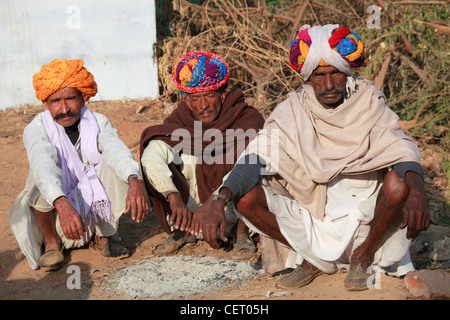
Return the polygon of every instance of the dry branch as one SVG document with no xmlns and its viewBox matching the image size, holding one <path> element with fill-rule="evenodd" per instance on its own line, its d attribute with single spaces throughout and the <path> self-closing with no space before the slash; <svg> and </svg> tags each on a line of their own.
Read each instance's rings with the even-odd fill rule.
<svg viewBox="0 0 450 320">
<path fill-rule="evenodd" d="M 416 20 L 414 19 L 413 21 L 417 23 L 424 24 L 428 25 L 432 27 L 438 32 L 445 35 L 450 35 L 450 28 L 446 26 L 444 26 L 434 23 L 422 21 Z"/>
<path fill-rule="evenodd" d="M 400 1 L 390 3 L 393 5 L 446 5 L 446 3 L 441 1 L 408 1 L 404 0 L 406 1 Z"/>
<path fill-rule="evenodd" d="M 415 18 L 411 32 L 398 33 L 399 25 L 404 28 L 413 17 L 421 17 L 424 10 L 431 10 L 430 5 L 440 11 L 446 9 L 436 6 L 446 4 L 442 1 L 401 1 L 377 0 L 387 18 L 382 20 L 383 26 L 380 30 L 369 30 L 364 23 L 368 18 L 360 15 L 349 0 L 330 0 L 278 1 L 276 5 L 266 5 L 266 0 L 208 0 L 197 6 L 185 0 L 173 0 L 175 10 L 177 15 L 171 26 L 172 37 L 165 39 L 161 45 L 162 56 L 158 57 L 161 92 L 168 93 L 157 98 L 174 100 L 171 68 L 176 57 L 193 50 L 201 50 L 214 52 L 222 56 L 230 66 L 230 86 L 238 86 L 264 114 L 269 114 L 274 106 L 285 98 L 287 93 L 297 90 L 302 86 L 303 81 L 298 72 L 293 71 L 289 63 L 289 52 L 290 44 L 303 24 L 314 25 L 318 24 L 335 23 L 349 27 L 363 38 L 365 44 L 366 68 L 356 69 L 356 74 L 374 80 L 374 84 L 385 93 L 391 108 L 400 113 L 408 114 L 408 120 L 415 116 L 416 123 L 414 132 L 418 132 L 423 124 L 417 117 L 434 120 L 426 114 L 436 106 L 436 94 L 438 90 L 442 101 L 449 90 L 443 89 L 446 79 L 442 75 L 449 71 L 445 58 L 446 37 L 450 31 L 446 21 L 423 22 L 424 18 Z M 424 27 L 418 25 L 425 24 L 437 31 L 435 40 L 422 39 Z M 380 51 L 382 43 L 390 46 L 385 50 L 382 59 L 376 53 Z M 408 7 L 408 12 L 403 8 L 414 4 L 418 5 Z M 435 98 L 430 101 L 426 100 L 431 96 Z M 434 43 L 443 44 L 441 48 Z M 431 59 L 425 54 L 432 54 Z"/>
<path fill-rule="evenodd" d="M 423 81 L 432 81 L 431 77 L 415 63 L 409 59 L 409 58 L 397 51 L 393 51 L 392 53 L 397 57 L 399 57 L 405 64 L 407 66 L 413 70 Z"/>
<path fill-rule="evenodd" d="M 386 56 L 385 60 L 383 62 L 381 69 L 379 73 L 375 78 L 373 82 L 373 83 L 378 89 L 382 90 L 383 84 L 388 72 L 389 65 L 391 61 L 391 57 L 392 57 L 390 53 L 389 52 Z"/>
<path fill-rule="evenodd" d="M 146 107 L 151 106 L 154 102 L 162 100 L 167 97 L 173 94 L 174 90 L 170 90 L 172 91 L 167 91 L 167 92 L 161 95 L 156 98 L 152 99 L 146 103 L 138 107 L 135 112 L 137 114 L 141 113 Z"/>
</svg>

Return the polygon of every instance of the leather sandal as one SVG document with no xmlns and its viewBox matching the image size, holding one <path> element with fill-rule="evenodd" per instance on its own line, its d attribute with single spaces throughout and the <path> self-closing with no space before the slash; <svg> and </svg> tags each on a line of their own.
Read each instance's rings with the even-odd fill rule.
<svg viewBox="0 0 450 320">
<path fill-rule="evenodd" d="M 363 270 L 361 263 L 357 265 L 350 267 L 350 268 L 349 272 L 344 281 L 344 285 L 347 290 L 352 291 L 360 291 L 368 289 L 367 282 L 368 278 L 372 275 Z"/>
<path fill-rule="evenodd" d="M 303 270 L 300 265 L 297 265 L 296 269 L 288 275 L 280 279 L 276 284 L 277 287 L 288 289 L 293 288 L 299 288 L 305 286 L 311 282 L 315 278 L 320 275 L 325 273 L 319 269 L 311 272 Z"/>
<path fill-rule="evenodd" d="M 185 245 L 190 243 L 194 243 L 198 240 L 197 239 L 194 235 L 189 236 L 189 238 L 186 238 L 183 234 L 182 236 L 178 234 L 174 233 L 171 233 L 164 241 L 156 245 L 153 251 L 154 254 L 174 254 L 179 250 Z"/>
<path fill-rule="evenodd" d="M 52 271 L 60 269 L 62 267 L 64 260 L 64 256 L 62 252 L 62 247 L 60 250 L 52 249 L 45 252 L 38 260 L 39 266 L 47 271 Z"/>
<path fill-rule="evenodd" d="M 247 237 L 247 238 L 238 239 L 234 244 L 235 250 L 235 252 L 233 256 L 234 259 L 242 260 L 246 259 L 250 259 L 256 255 L 257 251 L 257 250 L 254 244 L 253 240 Z M 236 254 L 243 251 L 247 251 L 249 253 L 243 254 Z"/>
<path fill-rule="evenodd" d="M 102 247 L 100 247 L 92 241 L 91 240 L 89 247 L 94 250 L 99 252 L 102 256 L 109 258 L 116 258 L 121 259 L 129 257 L 129 251 L 123 246 L 117 243 L 110 241 L 109 241 Z"/>
</svg>

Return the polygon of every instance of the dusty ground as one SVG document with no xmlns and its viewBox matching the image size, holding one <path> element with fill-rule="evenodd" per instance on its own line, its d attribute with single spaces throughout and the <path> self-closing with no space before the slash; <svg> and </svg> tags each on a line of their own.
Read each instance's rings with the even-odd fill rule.
<svg viewBox="0 0 450 320">
<path fill-rule="evenodd" d="M 153 257 L 152 252 L 155 245 L 166 237 L 152 213 L 142 224 L 135 223 L 126 215 L 120 220 L 119 231 L 123 244 L 129 248 L 131 257 L 123 260 L 111 261 L 86 248 L 65 251 L 66 266 L 55 272 L 45 272 L 41 270 L 32 271 L 25 258 L 17 248 L 16 242 L 8 223 L 8 213 L 16 196 L 23 188 L 28 170 L 28 163 L 22 141 L 23 129 L 42 108 L 34 106 L 29 106 L 0 112 L 0 170 L 1 174 L 0 187 L 0 299 L 87 299 L 91 300 L 130 299 L 127 295 L 118 293 L 111 279 L 122 269 L 133 265 L 146 258 Z M 279 277 L 272 277 L 261 273 L 239 287 L 233 286 L 215 293 L 200 293 L 182 298 L 196 300 L 212 299 L 247 300 L 300 299 L 386 300 L 411 299 L 409 293 L 405 288 L 401 279 L 381 275 L 381 288 L 359 292 L 347 292 L 342 285 L 346 274 L 325 275 L 319 277 L 306 287 L 285 293 L 274 285 Z M 120 136 L 137 157 L 139 152 L 138 143 L 142 130 L 149 125 L 160 122 L 170 111 L 170 107 L 159 104 L 149 105 L 149 101 L 128 101 L 94 102 L 89 104 L 90 109 L 106 114 L 118 130 Z M 448 198 L 448 184 L 439 172 L 441 163 L 440 152 L 431 146 L 422 148 L 430 164 L 426 181 L 433 217 L 443 216 L 443 203 L 446 193 Z M 183 249 L 177 254 L 192 255 L 208 255 L 225 258 L 231 258 L 232 252 L 212 250 L 204 241 L 197 244 Z M 69 289 L 66 283 L 72 273 L 67 273 L 69 264 L 80 267 L 81 281 L 80 289 Z M 412 254 L 415 265 L 420 268 L 429 266 L 428 253 L 412 247 Z M 438 227 L 443 233 L 450 234 L 449 227 Z"/>
</svg>

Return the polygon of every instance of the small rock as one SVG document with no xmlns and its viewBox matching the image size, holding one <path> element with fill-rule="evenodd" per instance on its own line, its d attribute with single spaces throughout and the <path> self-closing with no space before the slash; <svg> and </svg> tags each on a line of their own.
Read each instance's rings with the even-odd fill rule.
<svg viewBox="0 0 450 320">
<path fill-rule="evenodd" d="M 420 271 L 410 272 L 406 274 L 404 281 L 405 286 L 412 296 L 419 299 L 428 299 L 433 300 L 446 299 L 450 299 L 450 275 L 440 270 L 422 270 Z"/>
<path fill-rule="evenodd" d="M 435 262 L 440 261 L 450 260 L 450 238 L 445 238 L 447 239 L 436 241 L 434 244 L 434 250 L 430 253 L 429 258 L 430 259 Z"/>
<path fill-rule="evenodd" d="M 281 292 L 277 292 L 272 295 L 275 297 L 281 297 L 286 296 L 290 296 L 294 293 L 287 291 L 283 291 Z"/>
</svg>

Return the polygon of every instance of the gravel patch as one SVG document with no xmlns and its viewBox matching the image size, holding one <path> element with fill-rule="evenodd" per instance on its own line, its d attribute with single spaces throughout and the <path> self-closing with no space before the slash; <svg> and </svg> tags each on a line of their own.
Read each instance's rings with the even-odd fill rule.
<svg viewBox="0 0 450 320">
<path fill-rule="evenodd" d="M 242 284 L 247 279 L 259 273 L 251 267 L 247 261 L 239 261 L 206 256 L 192 256 L 178 255 L 180 256 L 158 257 L 144 260 L 133 266 L 123 270 L 109 282 L 115 284 L 117 290 L 133 298 L 161 299 L 180 298 L 197 293 L 203 293 L 217 290 L 221 290 L 227 287 Z"/>
</svg>

